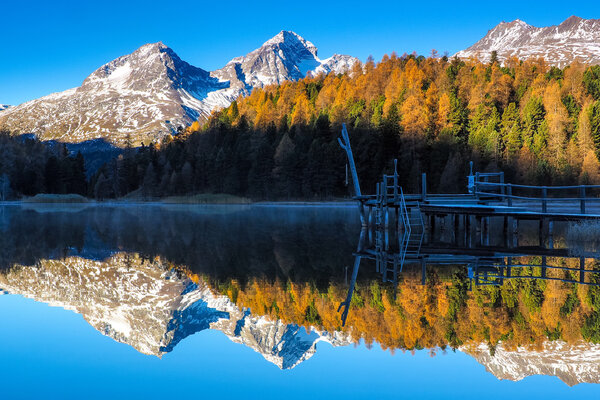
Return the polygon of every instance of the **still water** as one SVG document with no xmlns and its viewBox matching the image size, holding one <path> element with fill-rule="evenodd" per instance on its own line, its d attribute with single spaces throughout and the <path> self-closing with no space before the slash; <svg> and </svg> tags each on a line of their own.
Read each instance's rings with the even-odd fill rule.
<svg viewBox="0 0 600 400">
<path fill-rule="evenodd" d="M 425 398 L 575 398 L 600 395 L 600 273 L 594 250 L 569 242 L 560 226 L 550 248 L 524 233 L 517 244 L 505 246 L 493 237 L 485 244 L 462 243 L 450 229 L 443 229 L 420 242 L 419 254 L 402 254 L 402 238 L 382 238 L 375 232 L 361 232 L 355 207 L 177 206 L 0 206 L 0 390 L 3 398 L 197 398 Z"/>
</svg>

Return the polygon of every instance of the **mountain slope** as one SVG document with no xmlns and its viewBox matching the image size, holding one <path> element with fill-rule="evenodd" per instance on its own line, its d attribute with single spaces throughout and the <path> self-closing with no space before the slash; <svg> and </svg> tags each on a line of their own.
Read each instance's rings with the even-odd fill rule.
<svg viewBox="0 0 600 400">
<path fill-rule="evenodd" d="M 281 83 L 288 80 L 298 80 L 303 78 L 307 75 L 315 75 L 321 73 L 342 73 L 350 69 L 358 60 L 353 57 L 336 54 L 322 61 L 317 54 L 317 48 L 310 42 L 293 32 L 289 31 L 281 31 L 278 35 L 267 41 L 259 48 L 242 57 L 233 58 L 225 67 L 210 73 L 214 76 L 232 83 L 228 92 L 232 93 L 234 98 L 240 95 L 248 95 L 252 88 Z"/>
<path fill-rule="evenodd" d="M 307 332 L 305 328 L 260 316 L 254 316 L 247 310 L 242 310 L 226 296 L 214 293 L 202 280 L 195 282 L 157 259 L 149 261 L 132 254 L 117 253 L 102 261 L 94 260 L 73 256 L 60 260 L 43 260 L 33 267 L 16 266 L 9 270 L 0 272 L 0 293 L 18 294 L 47 304 L 80 313 L 86 321 L 101 333 L 133 347 L 139 352 L 160 357 L 173 350 L 180 341 L 193 334 L 206 329 L 215 329 L 223 332 L 234 342 L 250 347 L 269 361 L 284 369 L 292 368 L 315 354 L 317 342 L 325 341 L 337 346 L 351 344 L 351 339 L 347 334 L 312 331 Z"/>
<path fill-rule="evenodd" d="M 600 64 L 600 19 L 584 19 L 573 16 L 558 25 L 538 28 L 530 25 L 518 19 L 509 23 L 503 22 L 499 24 L 491 30 L 480 40 L 470 47 L 455 54 L 458 58 L 477 58 L 483 61 L 489 61 L 491 51 L 497 51 L 499 60 L 502 61 L 511 56 L 515 56 L 522 59 L 543 57 L 549 64 L 562 67 L 577 60 L 583 63 L 594 64 Z"/>
<path fill-rule="evenodd" d="M 528 350 L 524 348 L 520 348 L 515 351 L 506 351 L 500 343 L 497 347 L 495 354 L 491 356 L 487 344 L 461 348 L 462 351 L 472 356 L 490 372 L 498 378 L 514 381 L 518 381 L 533 375 L 540 375 L 555 376 L 570 386 L 582 383 L 600 383 L 600 346 L 595 344 L 583 343 L 579 345 L 569 345 L 565 342 L 555 341 L 548 342 L 544 345 L 544 350 Z"/>
<path fill-rule="evenodd" d="M 121 146 L 129 139 L 134 143 L 160 141 L 162 137 L 176 132 L 179 127 L 185 126 L 197 119 L 206 119 L 214 108 L 226 107 L 239 96 L 249 94 L 253 88 L 282 82 L 286 80 L 297 80 L 311 74 L 347 71 L 358 60 L 348 56 L 336 55 L 324 60 L 317 58 L 317 47 L 293 32 L 283 31 L 257 49 L 243 57 L 234 58 L 222 68 L 211 73 L 182 61 L 173 50 L 161 43 L 147 44 L 130 54 L 118 58 L 99 68 L 84 80 L 80 87 L 49 95 L 5 110 L 0 115 L 0 129 L 7 129 L 15 134 L 34 133 L 44 140 L 53 139 L 65 142 L 78 142 L 100 138 Z"/>
<path fill-rule="evenodd" d="M 77 142 L 102 137 L 118 144 L 124 144 L 127 134 L 133 135 L 133 141 L 142 141 L 149 137 L 156 139 L 172 132 L 176 127 L 200 116 L 201 110 L 199 100 L 206 96 L 208 91 L 223 88 L 225 84 L 210 76 L 208 72 L 185 63 L 169 48 L 160 42 L 143 46 L 131 54 L 117 58 L 98 69 L 85 79 L 80 87 L 57 93 L 10 108 L 0 115 L 0 125 L 16 133 L 36 133 L 41 139 L 57 139 L 68 142 Z"/>
</svg>

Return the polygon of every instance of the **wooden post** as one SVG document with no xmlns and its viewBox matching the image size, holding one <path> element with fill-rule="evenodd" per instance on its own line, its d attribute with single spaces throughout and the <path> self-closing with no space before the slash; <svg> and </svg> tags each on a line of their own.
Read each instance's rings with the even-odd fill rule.
<svg viewBox="0 0 600 400">
<path fill-rule="evenodd" d="M 544 278 L 546 277 L 546 273 L 547 261 L 546 256 L 542 256 L 541 274 L 541 277 Z"/>
<path fill-rule="evenodd" d="M 426 173 L 422 173 L 422 180 L 421 184 L 422 188 L 422 200 L 423 202 L 426 201 L 427 193 L 427 186 Z"/>
<path fill-rule="evenodd" d="M 360 217 L 361 225 L 363 228 L 368 226 L 368 218 L 366 214 L 365 207 L 362 201 L 361 201 L 359 205 L 359 213 Z"/>
<path fill-rule="evenodd" d="M 479 184 L 478 186 L 479 180 L 479 172 L 476 172 L 475 175 L 475 183 L 474 187 L 475 189 L 475 193 L 476 199 L 479 199 Z"/>
<path fill-rule="evenodd" d="M 512 194 L 512 186 L 509 182 L 507 185 L 507 203 L 509 207 L 512 207 L 513 203 Z"/>
<path fill-rule="evenodd" d="M 459 227 L 459 223 L 460 223 L 458 214 L 453 214 L 454 232 L 454 242 L 457 246 L 458 244 Z"/>
<path fill-rule="evenodd" d="M 545 186 L 543 187 L 542 188 L 542 211 L 543 213 L 547 213 L 547 187 Z"/>
<path fill-rule="evenodd" d="M 553 243 L 553 229 L 554 221 L 552 220 L 550 220 L 548 224 L 548 247 L 549 249 L 553 249 L 554 248 Z"/>
<path fill-rule="evenodd" d="M 585 259 L 584 257 L 580 257 L 580 283 L 584 283 L 585 281 Z"/>
<path fill-rule="evenodd" d="M 580 187 L 580 209 L 582 214 L 584 214 L 586 213 L 585 202 L 585 195 L 586 197 L 585 186 L 583 185 L 581 186 Z"/>
<path fill-rule="evenodd" d="M 399 196 L 398 189 L 398 181 L 397 162 L 399 160 L 395 159 L 394 160 L 394 181 L 393 183 L 394 187 L 393 192 L 394 190 L 394 203 L 397 203 L 398 201 L 398 194 Z"/>
<path fill-rule="evenodd" d="M 484 217 L 485 228 L 484 232 L 485 240 L 485 245 L 488 246 L 489 246 L 490 240 L 490 227 L 491 217 Z"/>
<path fill-rule="evenodd" d="M 518 234 L 519 222 L 518 218 L 513 218 L 513 247 L 518 247 Z"/>
<path fill-rule="evenodd" d="M 387 230 L 389 226 L 389 207 L 385 206 L 384 220 L 384 224 L 386 229 L 386 233 L 387 235 Z"/>
<path fill-rule="evenodd" d="M 384 234 L 385 252 L 389 251 L 389 230 L 387 229 L 385 229 Z M 384 260 L 384 267 L 387 267 L 387 264 Z"/>
</svg>

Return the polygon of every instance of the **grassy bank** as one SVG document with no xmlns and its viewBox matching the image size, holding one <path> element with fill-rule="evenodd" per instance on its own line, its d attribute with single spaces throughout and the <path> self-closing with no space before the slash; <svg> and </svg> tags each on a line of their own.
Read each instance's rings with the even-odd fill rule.
<svg viewBox="0 0 600 400">
<path fill-rule="evenodd" d="M 38 203 L 42 204 L 55 203 L 88 203 L 92 200 L 77 194 L 38 194 L 32 197 L 25 197 L 20 201 L 27 203 Z"/>
<path fill-rule="evenodd" d="M 162 203 L 173 204 L 249 204 L 253 202 L 250 199 L 227 194 L 196 194 L 198 195 L 182 196 L 173 196 L 167 197 L 161 200 Z"/>
</svg>

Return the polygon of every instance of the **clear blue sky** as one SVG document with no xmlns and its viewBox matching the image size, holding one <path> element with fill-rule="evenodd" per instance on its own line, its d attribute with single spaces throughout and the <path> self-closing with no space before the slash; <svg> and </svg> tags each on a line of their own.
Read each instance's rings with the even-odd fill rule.
<svg viewBox="0 0 600 400">
<path fill-rule="evenodd" d="M 295 31 L 318 46 L 320 56 L 326 57 L 336 52 L 353 55 L 364 61 L 370 53 L 377 59 L 389 52 L 428 54 L 433 47 L 441 53 L 447 51 L 451 54 L 472 44 L 499 22 L 518 18 L 536 26 L 558 24 L 571 15 L 587 18 L 600 18 L 600 6 L 597 1 L 535 1 L 503 2 L 419 1 L 306 1 L 172 1 L 49 1 L 32 0 L 25 2 L 3 1 L 0 10 L 2 47 L 0 58 L 0 103 L 15 104 L 80 85 L 84 78 L 101 65 L 146 43 L 162 41 L 176 51 L 182 59 L 207 70 L 219 68 L 232 58 L 249 52 L 283 29 Z"/>
<path fill-rule="evenodd" d="M 2 399 L 39 399 L 47 398 L 70 399 L 174 399 L 178 398 L 267 399 L 429 399 L 493 400 L 520 399 L 598 399 L 599 385 L 580 384 L 570 388 L 557 378 L 548 376 L 530 376 L 518 382 L 497 379 L 473 358 L 463 353 L 450 351 L 430 357 L 427 350 L 392 354 L 375 345 L 369 351 L 364 344 L 334 348 L 326 343 L 318 343 L 316 355 L 291 370 L 280 370 L 250 348 L 231 341 L 222 332 L 206 330 L 186 338 L 161 359 L 139 353 L 128 345 L 119 343 L 95 330 L 79 314 L 12 295 L 0 296 L 0 342 L 4 344 L 1 350 L 0 377 Z"/>
</svg>

